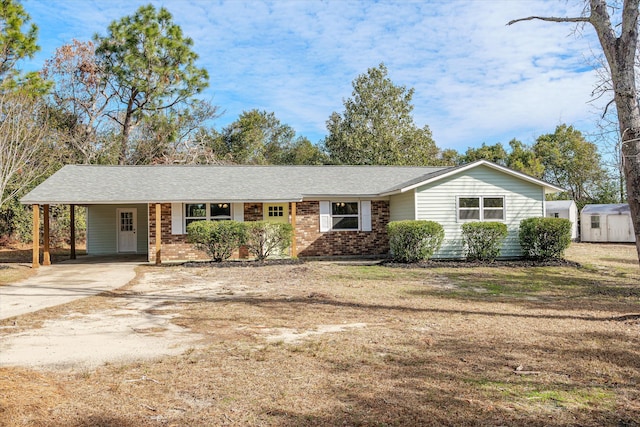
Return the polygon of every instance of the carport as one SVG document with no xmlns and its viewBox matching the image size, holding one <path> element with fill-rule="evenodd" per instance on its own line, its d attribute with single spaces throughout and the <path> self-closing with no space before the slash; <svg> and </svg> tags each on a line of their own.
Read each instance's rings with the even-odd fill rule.
<svg viewBox="0 0 640 427">
<path fill-rule="evenodd" d="M 66 204 L 70 206 L 69 212 L 70 228 L 70 259 L 74 261 L 77 257 L 76 250 L 76 234 L 75 219 L 77 206 L 85 206 L 89 211 L 100 213 L 102 217 L 95 214 L 94 222 L 99 221 L 107 223 L 111 235 L 116 243 L 116 251 L 101 253 L 96 251 L 96 255 L 125 256 L 135 254 L 148 256 L 149 230 L 147 222 L 147 214 L 150 209 L 155 209 L 155 223 L 156 229 L 160 229 L 162 216 L 160 203 L 119 204 L 89 204 L 78 201 L 81 203 L 62 203 L 56 200 L 48 200 L 32 204 L 33 226 L 32 268 L 51 265 L 50 212 L 51 205 L 60 204 Z M 156 264 L 161 264 L 162 258 L 160 240 L 156 239 L 155 246 L 156 253 L 155 260 Z M 42 213 L 42 249 L 40 243 L 41 222 L 39 218 Z M 24 204 L 28 200 L 27 196 L 21 200 Z M 141 217 L 141 221 L 137 221 L 138 212 Z M 40 263 L 41 251 L 42 250 L 42 264 Z M 140 239 L 142 244 L 138 243 Z"/>
</svg>

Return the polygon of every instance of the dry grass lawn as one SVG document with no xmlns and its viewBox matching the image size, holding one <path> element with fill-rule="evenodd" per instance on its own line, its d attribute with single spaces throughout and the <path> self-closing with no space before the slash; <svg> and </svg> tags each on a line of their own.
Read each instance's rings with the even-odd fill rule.
<svg viewBox="0 0 640 427">
<path fill-rule="evenodd" d="M 0 247 L 0 286 L 10 283 L 14 283 L 32 276 L 36 271 L 31 268 L 32 256 L 32 249 L 31 245 L 24 244 L 15 242 L 7 247 Z M 67 248 L 52 248 L 50 254 L 52 261 L 55 262 L 69 259 L 70 250 Z M 86 254 L 84 245 L 80 245 L 77 249 L 77 256 Z"/>
<path fill-rule="evenodd" d="M 94 370 L 49 371 L 10 367 L 0 368 L 0 426 L 147 426 L 226 425 L 299 426 L 523 425 L 640 426 L 640 274 L 633 245 L 573 244 L 567 256 L 585 267 L 494 267 L 413 269 L 321 262 L 282 266 L 216 268 L 143 267 L 137 280 L 156 281 L 155 286 L 185 289 L 185 293 L 146 314 L 174 314 L 173 322 L 200 335 L 200 340 L 181 355 L 124 364 L 110 362 Z M 38 325 L 43 316 L 59 316 L 66 311 L 92 311 L 104 306 L 115 307 L 134 296 L 141 297 L 134 284 L 107 296 L 93 297 L 52 310 L 25 316 L 21 323 Z M 211 283 L 211 291 L 187 292 L 189 282 Z M 0 336 L 11 333 L 11 319 L 1 323 Z"/>
</svg>

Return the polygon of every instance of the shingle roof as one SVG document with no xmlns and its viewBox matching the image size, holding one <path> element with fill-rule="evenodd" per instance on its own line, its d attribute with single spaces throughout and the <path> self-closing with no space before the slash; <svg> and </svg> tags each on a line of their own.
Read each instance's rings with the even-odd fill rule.
<svg viewBox="0 0 640 427">
<path fill-rule="evenodd" d="M 27 204 L 96 204 L 217 201 L 240 202 L 260 202 L 297 201 L 330 197 L 381 197 L 413 189 L 421 185 L 483 165 L 543 187 L 546 192 L 565 191 L 559 187 L 502 166 L 484 160 L 480 160 L 470 164 L 452 167 L 359 166 L 292 166 L 186 165 L 124 166 L 66 165 L 22 198 L 21 202 Z"/>
<path fill-rule="evenodd" d="M 403 184 L 420 181 L 449 168 L 443 167 L 355 166 L 199 166 L 188 165 L 123 166 L 68 165 L 61 169 L 21 199 L 22 203 L 35 204 L 86 204 L 215 201 L 298 201 L 304 198 L 320 196 L 373 197 L 407 186 Z"/>
</svg>

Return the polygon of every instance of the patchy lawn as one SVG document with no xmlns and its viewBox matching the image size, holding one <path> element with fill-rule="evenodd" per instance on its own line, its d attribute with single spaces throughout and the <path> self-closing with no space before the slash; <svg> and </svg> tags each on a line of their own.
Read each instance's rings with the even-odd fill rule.
<svg viewBox="0 0 640 427">
<path fill-rule="evenodd" d="M 0 425 L 63 426 L 250 425 L 348 425 L 395 426 L 418 425 L 640 425 L 640 275 L 633 246 L 573 244 L 567 256 L 586 267 L 497 267 L 402 269 L 377 266 L 319 262 L 257 268 L 143 267 L 138 278 L 124 289 L 18 318 L 18 326 L 10 319 L 0 323 L 3 341 L 69 318 L 126 317 L 135 309 L 148 318 L 159 317 L 171 323 L 136 331 L 142 339 L 181 329 L 189 344 L 178 354 L 138 360 L 104 362 L 95 367 L 56 368 L 0 367 Z"/>
</svg>

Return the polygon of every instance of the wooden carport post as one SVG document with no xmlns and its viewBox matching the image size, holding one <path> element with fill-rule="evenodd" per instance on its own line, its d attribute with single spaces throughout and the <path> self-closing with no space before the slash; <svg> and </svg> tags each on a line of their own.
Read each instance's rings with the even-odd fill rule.
<svg viewBox="0 0 640 427">
<path fill-rule="evenodd" d="M 76 245 L 75 224 L 75 205 L 70 203 L 70 259 L 76 259 Z"/>
<path fill-rule="evenodd" d="M 43 253 L 43 265 L 47 266 L 51 265 L 50 254 L 50 231 L 49 210 L 50 206 L 47 204 L 43 204 L 43 223 L 44 227 L 43 232 L 44 236 L 43 237 L 43 246 L 44 244 Z"/>
<path fill-rule="evenodd" d="M 156 202 L 155 207 L 155 244 L 156 254 L 155 261 L 156 265 L 160 265 L 162 261 L 161 258 L 161 240 L 162 236 L 161 221 L 161 204 Z"/>
<path fill-rule="evenodd" d="M 297 257 L 296 233 L 296 202 L 292 202 L 291 205 L 291 223 L 293 231 L 292 233 L 291 252 L 291 257 L 293 258 Z"/>
<path fill-rule="evenodd" d="M 33 230 L 33 249 L 32 268 L 36 268 L 40 267 L 39 258 L 39 224 L 40 224 L 39 219 L 39 205 L 35 203 L 32 207 L 33 223 L 32 232 Z"/>
</svg>

